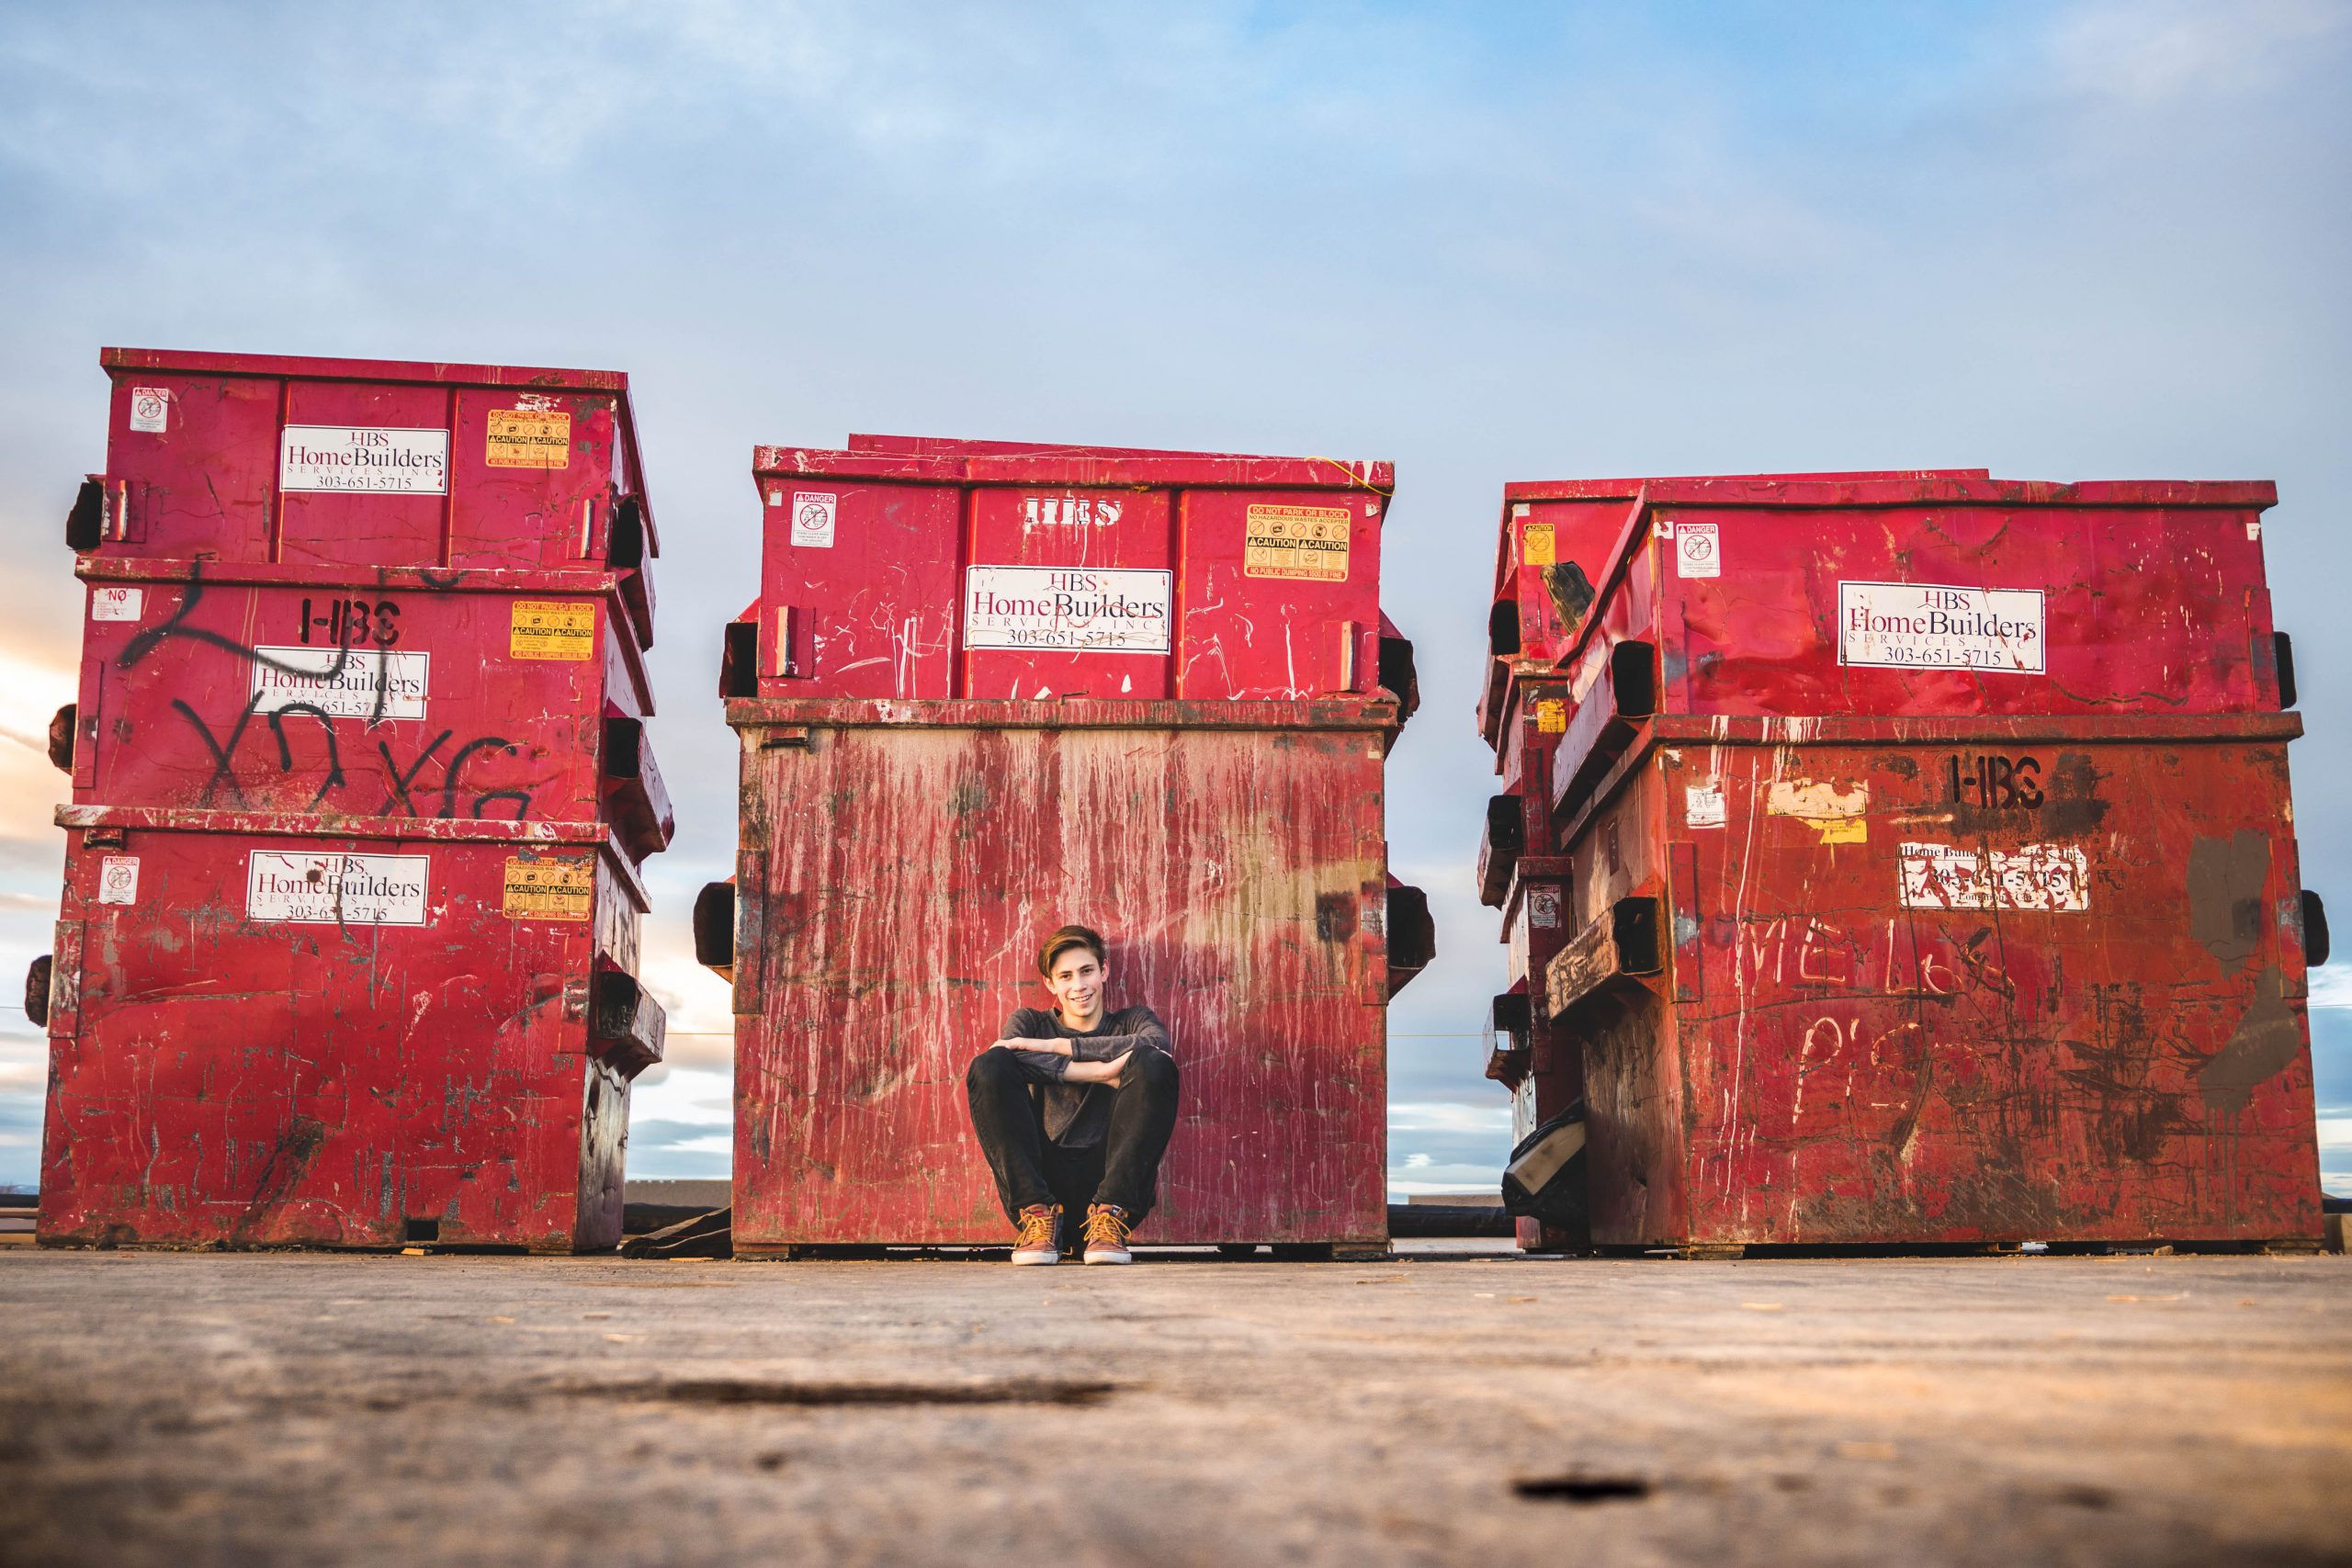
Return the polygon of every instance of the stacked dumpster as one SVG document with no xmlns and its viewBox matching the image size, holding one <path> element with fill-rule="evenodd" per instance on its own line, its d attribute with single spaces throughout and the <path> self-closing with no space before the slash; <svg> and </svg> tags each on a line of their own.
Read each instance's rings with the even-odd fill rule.
<svg viewBox="0 0 2352 1568">
<path fill-rule="evenodd" d="M 1498 1000 L 1489 1072 L 1512 1086 L 1522 1131 L 1584 1099 L 1591 1245 L 1606 1247 L 2058 1243 L 2303 1244 L 2321 1231 L 2305 972 L 2324 958 L 2324 917 L 2300 882 L 2286 756 L 2295 735 L 2291 664 L 2272 626 L 2260 538 L 2268 483 L 2023 483 L 1950 471 L 1516 484 L 1506 489 L 1481 724 L 1508 786 L 1489 809 L 1481 891 L 1506 912 L 1514 987 Z M 1580 1242 L 1526 1227 L 1531 1246 Z"/>
<path fill-rule="evenodd" d="M 1385 1242 L 1385 1004 L 1430 953 L 1426 900 L 1386 874 L 1383 761 L 1416 700 L 1410 650 L 1377 607 L 1381 529 L 1394 481 L 1388 464 L 854 435 L 845 450 L 759 447 L 753 469 L 766 526 L 760 598 L 730 629 L 722 685 L 742 754 L 739 874 L 705 893 L 696 925 L 704 959 L 732 977 L 738 1026 L 732 1239 L 739 1253 L 777 1255 L 836 1246 L 1002 1244 L 1009 1233 L 967 1120 L 964 1073 L 1017 1006 L 1050 1005 L 1033 965 L 1041 939 L 1064 923 L 1090 924 L 1109 937 L 1112 1005 L 1148 1002 L 1169 1022 L 1183 1079 L 1183 1112 L 1141 1241 L 1328 1248 Z"/>
<path fill-rule="evenodd" d="M 646 739 L 655 540 L 625 377 L 614 373 L 110 349 L 107 468 L 85 482 L 66 525 L 87 604 L 78 695 L 51 726 L 51 758 L 72 776 L 64 897 L 46 979 L 27 988 L 51 1037 L 39 1234 L 45 1244 L 390 1247 L 417 1242 L 571 1252 L 617 1241 L 629 1079 L 662 1053 L 662 1011 L 637 984 L 641 860 L 669 842 L 672 814 Z"/>
</svg>

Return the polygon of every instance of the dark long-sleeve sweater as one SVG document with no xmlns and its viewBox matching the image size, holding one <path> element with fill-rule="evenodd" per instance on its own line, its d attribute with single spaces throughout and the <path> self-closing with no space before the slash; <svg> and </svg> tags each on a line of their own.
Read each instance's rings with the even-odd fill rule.
<svg viewBox="0 0 2352 1568">
<path fill-rule="evenodd" d="M 1030 1008 L 1016 1009 L 1004 1025 L 1001 1039 L 1066 1039 L 1071 1042 L 1071 1054 L 1012 1051 L 1034 1080 L 1043 1085 L 1045 1130 L 1048 1139 L 1066 1149 L 1090 1148 L 1102 1143 L 1109 1124 L 1113 1091 L 1109 1085 L 1067 1084 L 1065 1075 L 1070 1061 L 1111 1061 L 1132 1050 L 1158 1051 L 1173 1057 L 1173 1041 L 1165 1025 L 1148 1007 L 1135 1006 L 1106 1014 L 1092 1032 L 1080 1032 L 1062 1022 L 1057 1011 Z"/>
</svg>

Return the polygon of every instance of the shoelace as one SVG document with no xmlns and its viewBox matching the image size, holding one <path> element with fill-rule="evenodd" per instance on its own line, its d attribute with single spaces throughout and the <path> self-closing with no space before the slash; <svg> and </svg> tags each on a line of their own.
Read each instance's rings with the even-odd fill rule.
<svg viewBox="0 0 2352 1568">
<path fill-rule="evenodd" d="M 1017 1251 L 1050 1249 L 1055 1246 L 1058 1210 L 1034 1207 L 1023 1212 L 1021 1218 L 1021 1229 L 1014 1247 Z"/>
<path fill-rule="evenodd" d="M 1111 1250 L 1126 1250 L 1130 1228 L 1123 1214 L 1114 1208 L 1106 1206 L 1091 1212 L 1087 1220 L 1086 1245 L 1090 1249 L 1099 1247 Z"/>
</svg>

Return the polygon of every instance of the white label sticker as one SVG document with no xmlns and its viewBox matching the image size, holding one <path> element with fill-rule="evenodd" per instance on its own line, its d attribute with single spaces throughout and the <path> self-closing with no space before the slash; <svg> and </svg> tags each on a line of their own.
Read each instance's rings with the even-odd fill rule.
<svg viewBox="0 0 2352 1568">
<path fill-rule="evenodd" d="M 794 492 L 791 501 L 791 523 L 790 542 L 793 546 L 830 548 L 834 545 L 838 497 L 832 492 Z"/>
<path fill-rule="evenodd" d="M 98 884 L 97 902 L 103 905 L 130 906 L 136 903 L 140 864 L 138 857 L 130 855 L 108 855 L 102 858 Z"/>
<path fill-rule="evenodd" d="M 1720 564 L 1718 525 L 1713 524 L 1679 524 L 1675 527 L 1674 539 L 1677 576 L 1682 578 L 1715 578 L 1720 576 Z"/>
<path fill-rule="evenodd" d="M 131 587 L 102 586 L 93 589 L 90 604 L 90 619 L 95 622 L 134 622 L 140 619 L 143 609 L 143 589 Z"/>
<path fill-rule="evenodd" d="M 249 919 L 300 923 L 418 926 L 424 925 L 429 857 L 423 855 L 316 854 L 254 852 L 250 855 L 246 916 Z"/>
<path fill-rule="evenodd" d="M 1901 903 L 1907 908 L 2079 912 L 2088 910 L 2088 867 L 2083 850 L 2074 845 L 2030 844 L 2013 850 L 1973 851 L 1948 845 L 1904 842 L 1900 847 Z"/>
<path fill-rule="evenodd" d="M 1724 827 L 1726 817 L 1725 796 L 1718 784 L 1711 782 L 1685 786 L 1685 826 L 1691 829 Z"/>
<path fill-rule="evenodd" d="M 447 429 L 288 425 L 281 438 L 280 488 L 287 492 L 325 491 L 444 494 L 447 492 L 449 433 Z"/>
<path fill-rule="evenodd" d="M 1558 888 L 1546 885 L 1531 885 L 1528 893 L 1528 906 L 1531 927 L 1536 929 L 1558 929 L 1560 925 L 1560 894 Z"/>
<path fill-rule="evenodd" d="M 1170 651 L 1171 574 L 1167 570 L 977 566 L 967 569 L 966 647 L 973 649 L 1051 649 L 1114 652 L 1163 653 Z"/>
<path fill-rule="evenodd" d="M 308 705 L 331 716 L 374 719 L 417 719 L 426 716 L 429 655 L 424 651 L 257 646 L 253 675 L 254 712 L 267 715 Z"/>
<path fill-rule="evenodd" d="M 164 433 L 167 429 L 170 395 L 167 389 L 141 387 L 133 387 L 130 393 L 129 429 L 139 433 Z"/>
<path fill-rule="evenodd" d="M 1839 586 L 1840 663 L 1850 665 L 2041 673 L 2044 670 L 2044 595 L 2040 590 L 1990 590 L 1942 585 L 1840 581 Z"/>
</svg>

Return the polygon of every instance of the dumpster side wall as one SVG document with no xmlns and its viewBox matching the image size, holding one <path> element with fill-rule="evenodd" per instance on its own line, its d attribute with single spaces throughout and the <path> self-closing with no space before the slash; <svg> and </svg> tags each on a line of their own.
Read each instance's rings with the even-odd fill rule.
<svg viewBox="0 0 2352 1568">
<path fill-rule="evenodd" d="M 996 728 L 978 722 L 943 727 L 744 728 L 744 839 L 738 896 L 752 903 L 742 928 L 765 931 L 751 991 L 758 1011 L 739 1029 L 734 1235 L 739 1250 L 821 1243 L 1001 1244 L 1009 1233 L 969 1125 L 963 1075 L 1017 1006 L 1051 1006 L 1034 967 L 1037 941 L 1063 922 L 1092 924 L 1112 942 L 1112 1005 L 1150 1004 L 1173 1031 L 1184 1106 L 1161 1176 L 1160 1207 L 1138 1235 L 1148 1242 L 1367 1240 L 1385 1235 L 1385 859 L 1381 778 L 1385 728 Z"/>
<path fill-rule="evenodd" d="M 1659 745 L 1577 832 L 1576 915 L 1581 928 L 1623 897 L 1668 896 L 1677 939 L 1669 975 L 1579 1010 L 1594 1107 L 1596 1239 L 1613 1244 L 2255 1240 L 2316 1235 L 2318 1183 L 2296 851 L 2290 824 L 2285 728 L 2270 737 L 2060 739 L 2021 724 L 1904 742 Z M 1679 856 L 1695 874 L 1679 881 L 1666 869 Z"/>
<path fill-rule="evenodd" d="M 410 1221 L 434 1221 L 438 1242 L 563 1250 L 613 1244 L 626 1121 L 627 1078 L 590 1056 L 585 980 L 602 945 L 610 962 L 633 961 L 637 911 L 594 847 L 131 829 L 116 844 L 71 851 L 64 915 L 75 960 L 62 987 L 78 1005 L 51 1018 L 52 1063 L 39 1232 L 44 1243 L 398 1247 Z M 569 898 L 533 890 L 552 884 L 578 890 Z"/>
</svg>

